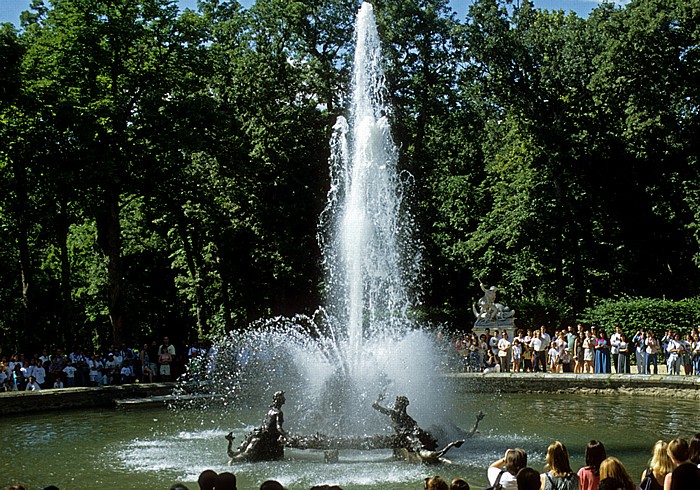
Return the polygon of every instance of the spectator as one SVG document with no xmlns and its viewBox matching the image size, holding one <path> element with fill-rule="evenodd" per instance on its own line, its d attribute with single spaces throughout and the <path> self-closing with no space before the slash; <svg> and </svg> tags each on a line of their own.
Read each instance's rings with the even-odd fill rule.
<svg viewBox="0 0 700 490">
<path fill-rule="evenodd" d="M 501 372 L 510 372 L 511 343 L 509 340 L 507 332 L 504 330 L 502 333 L 502 338 L 499 340 L 497 345 L 498 349 L 498 357 L 499 363 L 501 367 Z"/>
<path fill-rule="evenodd" d="M 583 343 L 585 339 L 585 333 L 581 330 L 578 335 L 574 342 L 574 346 L 573 350 L 574 356 L 573 355 L 574 363 L 574 373 L 583 373 L 584 361 L 584 350 Z"/>
<path fill-rule="evenodd" d="M 648 476 L 650 479 L 651 486 L 648 490 L 662 490 L 666 475 L 670 473 L 673 469 L 673 464 L 667 452 L 667 443 L 659 439 L 654 446 L 652 457 L 649 463 L 649 466 L 642 474 L 641 480 L 644 481 Z"/>
<path fill-rule="evenodd" d="M 579 469 L 578 474 L 581 490 L 597 490 L 600 479 L 599 471 L 601 462 L 607 458 L 605 447 L 602 442 L 595 440 L 591 440 L 587 445 L 585 453 L 585 460 L 586 466 Z"/>
<path fill-rule="evenodd" d="M 425 490 L 450 490 L 445 480 L 438 476 L 435 476 L 431 478 L 429 477 L 425 479 L 425 484 L 424 486 Z"/>
<path fill-rule="evenodd" d="M 158 350 L 158 362 L 160 366 L 160 375 L 164 381 L 171 381 L 171 365 L 174 359 L 176 353 L 175 348 L 169 341 L 169 337 L 165 336 L 163 340 L 163 344 L 161 344 Z"/>
<path fill-rule="evenodd" d="M 610 358 L 610 345 L 605 330 L 600 330 L 595 346 L 595 373 L 611 373 Z"/>
<path fill-rule="evenodd" d="M 610 353 L 612 357 L 612 364 L 615 368 L 617 374 L 621 372 L 618 368 L 619 362 L 619 354 L 622 332 L 621 326 L 615 326 L 615 332 L 611 335 L 609 340 L 610 344 Z"/>
<path fill-rule="evenodd" d="M 123 364 L 120 371 L 120 382 L 123 384 L 133 383 L 135 379 L 135 374 L 131 365 L 132 361 L 127 359 Z"/>
<path fill-rule="evenodd" d="M 690 456 L 690 447 L 687 441 L 683 439 L 675 439 L 668 444 L 667 452 L 673 464 L 674 468 L 672 472 L 666 475 L 664 483 L 664 490 L 675 490 L 696 489 L 700 489 L 700 468 L 689 460 Z"/>
<path fill-rule="evenodd" d="M 626 374 L 630 373 L 630 345 L 627 341 L 626 335 L 623 332 L 620 336 L 620 340 L 618 344 L 618 358 L 616 366 L 617 373 L 621 373 Z"/>
<path fill-rule="evenodd" d="M 512 352 L 513 372 L 522 372 L 522 345 L 520 339 L 516 337 L 513 341 L 512 348 Z"/>
<path fill-rule="evenodd" d="M 547 371 L 546 366 L 546 350 L 548 345 L 541 337 L 541 332 L 535 329 L 534 336 L 530 342 L 530 347 L 533 353 L 533 368 L 534 372 L 540 371 L 545 372 Z"/>
<path fill-rule="evenodd" d="M 217 473 L 210 469 L 206 469 L 199 474 L 198 481 L 198 485 L 201 490 L 212 490 L 214 487 L 214 483 L 217 476 Z"/>
<path fill-rule="evenodd" d="M 541 486 L 541 479 L 540 475 L 537 471 L 529 467 L 527 467 L 520 470 L 516 476 L 517 486 L 518 490 L 540 490 Z"/>
<path fill-rule="evenodd" d="M 66 381 L 66 387 L 76 387 L 75 378 L 77 367 L 73 366 L 72 362 L 69 358 L 66 362 L 66 366 L 62 370 L 65 375 Z"/>
<path fill-rule="evenodd" d="M 620 460 L 614 457 L 608 457 L 601 463 L 600 470 L 600 476 L 601 480 L 611 477 L 622 483 L 622 490 L 637 490 L 637 488 L 629 474 L 624 466 L 620 461 Z"/>
<path fill-rule="evenodd" d="M 142 382 L 146 382 L 153 383 L 155 374 L 156 364 L 150 362 L 149 345 L 146 343 L 144 343 L 141 348 L 139 354 L 141 366 L 141 374 L 140 378 Z"/>
<path fill-rule="evenodd" d="M 667 360 L 667 368 L 669 374 L 679 375 L 680 373 L 681 356 L 682 348 L 680 341 L 680 335 L 676 333 L 673 337 L 668 340 L 667 344 L 666 351 L 668 355 Z"/>
<path fill-rule="evenodd" d="M 259 490 L 285 490 L 283 486 L 278 482 L 274 480 L 268 480 L 264 482 L 261 485 Z"/>
<path fill-rule="evenodd" d="M 30 376 L 25 390 L 28 391 L 41 391 L 41 388 L 39 384 L 34 376 Z"/>
<path fill-rule="evenodd" d="M 46 371 L 41 361 L 39 361 L 33 371 L 33 374 L 37 382 L 42 389 L 47 387 L 46 382 Z"/>
<path fill-rule="evenodd" d="M 584 350 L 584 369 L 585 373 L 594 373 L 595 346 L 596 340 L 592 332 L 587 330 L 585 333 L 585 337 L 582 346 Z"/>
<path fill-rule="evenodd" d="M 568 450 L 561 442 L 555 440 L 548 448 L 546 458 L 546 463 L 549 471 L 541 474 L 541 480 L 542 490 L 579 490 L 579 480 L 578 475 L 574 474 L 570 466 Z"/>
<path fill-rule="evenodd" d="M 598 490 L 624 490 L 624 486 L 622 482 L 615 478 L 611 477 L 608 477 L 600 481 L 598 488 Z"/>
<path fill-rule="evenodd" d="M 104 367 L 104 365 L 100 359 L 99 359 L 93 354 L 87 362 L 89 371 L 90 386 L 99 386 L 102 375 L 102 370 Z"/>
<path fill-rule="evenodd" d="M 229 472 L 222 472 L 215 477 L 213 488 L 215 490 L 237 490 L 236 481 L 235 475 Z"/>
<path fill-rule="evenodd" d="M 456 478 L 454 479 L 453 479 L 450 485 L 449 490 L 470 490 L 470 487 L 468 483 L 464 479 L 460 478 Z"/>
<path fill-rule="evenodd" d="M 516 479 L 517 473 L 523 468 L 527 466 L 527 454 L 523 449 L 517 448 L 506 450 L 504 457 L 492 463 L 487 470 L 487 477 L 491 486 L 496 486 L 498 481 L 504 490 L 518 490 Z"/>
<path fill-rule="evenodd" d="M 646 339 L 644 342 L 646 347 L 644 351 L 646 355 L 646 369 L 639 372 L 642 373 L 651 374 L 651 366 L 653 363 L 654 369 L 654 374 L 658 374 L 658 353 L 661 348 L 659 341 L 655 336 L 654 332 L 650 330 Z M 638 360 L 638 370 L 641 369 Z"/>
<path fill-rule="evenodd" d="M 700 433 L 696 433 L 692 438 L 689 443 L 689 460 L 700 468 Z"/>
</svg>

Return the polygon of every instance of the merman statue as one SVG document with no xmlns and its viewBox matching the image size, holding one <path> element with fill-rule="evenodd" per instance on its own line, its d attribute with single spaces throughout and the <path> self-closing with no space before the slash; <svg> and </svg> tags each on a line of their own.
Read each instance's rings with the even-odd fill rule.
<svg viewBox="0 0 700 490">
<path fill-rule="evenodd" d="M 397 443 L 392 449 L 396 458 L 411 461 L 431 464 L 444 463 L 450 462 L 442 457 L 453 447 L 460 447 L 464 443 L 464 439 L 451 442 L 438 451 L 438 441 L 433 435 L 418 426 L 417 422 L 406 412 L 409 402 L 408 397 L 400 395 L 396 397 L 393 408 L 384 407 L 380 403 L 384 397 L 380 396 L 372 405 L 373 408 L 383 414 L 390 416 L 393 428 L 397 436 Z M 480 412 L 477 416 L 477 420 L 472 430 L 466 437 L 471 437 L 476 433 L 479 421 L 485 416 Z"/>
<path fill-rule="evenodd" d="M 249 433 L 236 451 L 232 449 L 234 437 L 231 432 L 225 436 L 228 441 L 227 453 L 230 458 L 229 465 L 235 460 L 264 461 L 278 460 L 284 457 L 284 447 L 287 435 L 283 428 L 284 418 L 281 408 L 286 401 L 283 390 L 274 393 L 272 403 L 261 426 Z"/>
</svg>

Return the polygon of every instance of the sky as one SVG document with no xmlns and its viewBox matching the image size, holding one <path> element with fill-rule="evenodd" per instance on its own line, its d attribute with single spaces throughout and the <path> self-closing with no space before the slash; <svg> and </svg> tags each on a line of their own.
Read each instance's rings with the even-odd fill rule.
<svg viewBox="0 0 700 490">
<path fill-rule="evenodd" d="M 598 0 L 534 0 L 535 6 L 540 9 L 572 11 L 585 18 L 593 8 L 601 2 Z M 18 26 L 20 13 L 24 10 L 28 10 L 31 0 L 0 0 L 0 22 L 11 22 Z M 450 0 L 450 4 L 457 14 L 459 19 L 463 19 L 466 16 L 467 8 L 471 1 L 469 0 Z M 179 0 L 180 8 L 190 8 L 196 11 L 196 0 Z M 239 0 L 244 7 L 248 7 L 254 3 L 254 0 Z M 616 4 L 626 4 L 628 0 L 614 0 Z"/>
</svg>

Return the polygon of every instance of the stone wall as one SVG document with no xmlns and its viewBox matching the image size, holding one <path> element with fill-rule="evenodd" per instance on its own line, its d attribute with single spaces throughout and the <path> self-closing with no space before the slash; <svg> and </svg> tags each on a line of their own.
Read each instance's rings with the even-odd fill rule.
<svg viewBox="0 0 700 490">
<path fill-rule="evenodd" d="M 144 398 L 171 394 L 175 383 L 148 383 L 146 384 L 133 384 L 113 386 L 48 389 L 35 392 L 12 392 L 0 394 L 0 415 L 17 414 L 23 414 L 46 411 L 73 409 L 114 407 L 116 399 L 133 398 Z"/>
<path fill-rule="evenodd" d="M 467 393 L 508 393 L 537 392 L 572 393 L 615 393 L 626 394 L 643 393 L 653 396 L 673 396 L 700 400 L 700 376 L 688 376 L 607 374 L 531 373 L 459 373 L 445 375 L 458 380 L 457 389 Z"/>
</svg>

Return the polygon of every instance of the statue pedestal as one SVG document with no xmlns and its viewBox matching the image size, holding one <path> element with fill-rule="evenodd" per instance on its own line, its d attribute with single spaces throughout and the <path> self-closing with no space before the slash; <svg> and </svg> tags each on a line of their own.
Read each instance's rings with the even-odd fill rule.
<svg viewBox="0 0 700 490">
<path fill-rule="evenodd" d="M 511 342 L 515 338 L 516 326 L 515 328 L 514 317 L 502 320 L 487 321 L 481 320 L 476 320 L 471 331 L 475 333 L 479 336 L 484 333 L 487 328 L 488 328 L 492 334 L 496 329 L 500 334 L 504 329 L 508 333 L 508 337 Z"/>
</svg>

